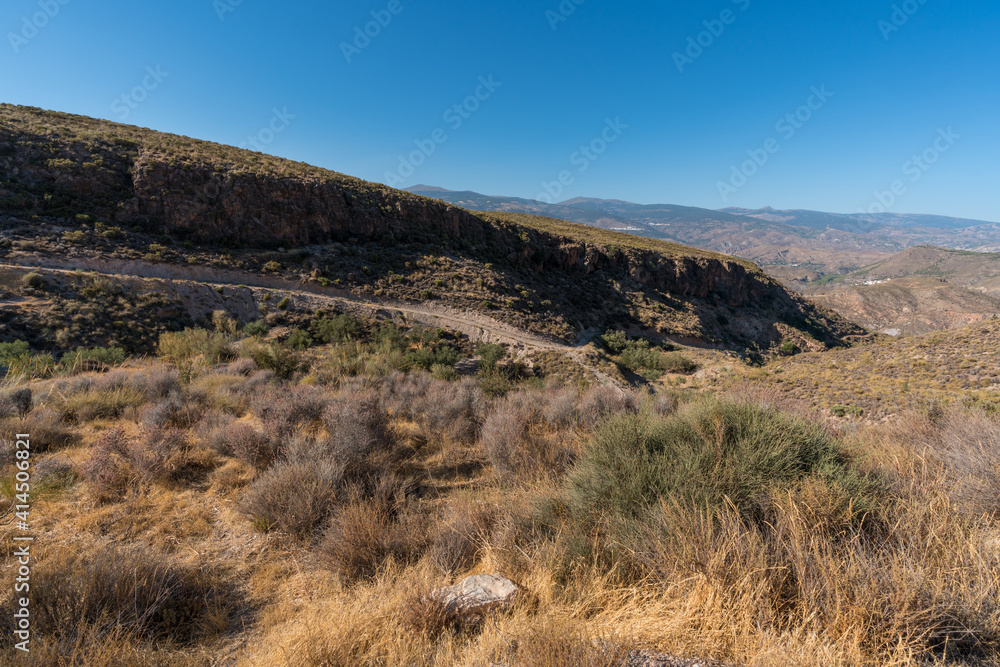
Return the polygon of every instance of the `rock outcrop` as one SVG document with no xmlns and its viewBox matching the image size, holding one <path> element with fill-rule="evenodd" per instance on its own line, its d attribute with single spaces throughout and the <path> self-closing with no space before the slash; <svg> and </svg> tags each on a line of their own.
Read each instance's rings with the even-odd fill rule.
<svg viewBox="0 0 1000 667">
<path fill-rule="evenodd" d="M 623 292 L 645 292 L 691 324 L 682 334 L 740 348 L 752 342 L 765 347 L 781 337 L 772 324 L 783 322 L 827 345 L 839 344 L 845 334 L 863 333 L 822 313 L 743 260 L 660 242 L 641 243 L 607 231 L 596 242 L 590 228 L 546 219 L 537 224 L 501 214 L 473 212 L 443 202 L 306 165 L 221 145 L 71 115 L 0 104 L 0 211 L 64 219 L 105 220 L 107 224 L 171 234 L 188 240 L 239 247 L 291 247 L 342 241 L 380 244 L 386 254 L 399 244 L 422 245 L 480 262 L 512 267 L 512 284 L 529 275 L 538 283 L 551 283 L 554 276 L 567 275 L 573 287 L 556 296 L 565 299 L 568 292 L 593 295 L 595 307 Z M 609 313 L 605 318 L 661 330 L 649 317 L 634 318 L 632 306 L 618 315 Z M 587 319 L 586 311 L 571 315 L 583 326 L 608 325 Z"/>
</svg>

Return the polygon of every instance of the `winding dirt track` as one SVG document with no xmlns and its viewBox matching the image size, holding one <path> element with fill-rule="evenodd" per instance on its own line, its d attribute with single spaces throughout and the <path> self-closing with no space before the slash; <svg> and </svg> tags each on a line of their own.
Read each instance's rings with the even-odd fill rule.
<svg viewBox="0 0 1000 667">
<path fill-rule="evenodd" d="M 363 296 L 344 290 L 234 270 L 157 264 L 133 260 L 117 260 L 82 258 L 31 257 L 29 261 L 0 264 L 0 268 L 44 273 L 77 275 L 78 270 L 113 278 L 161 282 L 176 286 L 261 290 L 281 290 L 296 299 L 300 305 L 315 310 L 335 304 L 352 311 L 382 312 L 386 314 L 397 313 L 423 325 L 446 328 L 467 335 L 471 340 L 506 344 L 514 347 L 521 356 L 531 351 L 553 351 L 565 354 L 592 373 L 600 383 L 621 387 L 621 383 L 589 363 L 581 349 L 599 332 L 591 330 L 581 332 L 573 346 L 559 340 L 530 333 L 479 313 L 433 305 L 408 303 Z"/>
</svg>

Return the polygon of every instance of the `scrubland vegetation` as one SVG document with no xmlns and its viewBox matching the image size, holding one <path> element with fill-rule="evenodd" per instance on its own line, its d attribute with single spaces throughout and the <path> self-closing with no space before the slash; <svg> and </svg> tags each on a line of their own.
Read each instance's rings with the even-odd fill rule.
<svg viewBox="0 0 1000 667">
<path fill-rule="evenodd" d="M 280 158 L 80 117 L 0 104 L 0 156 L 17 167 L 0 187 L 0 259 L 0 306 L 0 514 L 6 523 L 4 565 L 13 565 L 10 535 L 17 499 L 13 434 L 31 434 L 32 652 L 21 664 L 92 666 L 360 666 L 649 667 L 638 651 L 650 650 L 733 666 L 989 665 L 1000 661 L 1000 439 L 997 323 L 903 341 L 869 340 L 864 330 L 784 290 L 746 261 L 627 235 L 521 214 L 476 213 Z M 443 605 L 433 591 L 482 572 L 504 575 L 521 589 L 512 604 L 486 614 L 464 614 Z M 14 568 L 0 572 L 0 654 L 11 657 Z M 418 315 L 465 331 L 412 326 Z"/>
<path fill-rule="evenodd" d="M 32 512 L 38 558 L 32 578 L 33 664 L 74 665 L 620 665 L 638 649 L 752 665 L 993 664 L 1000 638 L 1000 420 L 979 406 L 905 412 L 885 424 L 836 421 L 761 381 L 707 392 L 622 388 L 533 377 L 497 344 L 471 348 L 446 332 L 365 324 L 346 316 L 327 317 L 278 339 L 259 327 L 242 329 L 220 312 L 211 329 L 163 333 L 155 357 L 126 359 L 116 351 L 76 351 L 33 378 L 23 363 L 0 390 L 4 462 L 12 462 L 10 433 L 31 433 L 34 449 Z M 427 594 L 470 573 L 506 575 L 522 588 L 513 606 L 486 617 L 452 614 Z M 609 355 L 638 370 L 655 371 L 668 352 L 611 332 L 603 340 Z M 13 467 L 4 463 L 0 494 L 8 514 L 13 501 Z M 1 624 L 11 622 L 10 581 L 3 585 Z M 455 361 L 469 354 L 480 360 L 478 371 L 457 372 Z M 23 345 L 7 345 L 3 353 L 24 359 Z M 77 357 L 99 359 L 94 367 L 71 361 Z"/>
<path fill-rule="evenodd" d="M 1000 320 L 995 318 L 962 328 L 918 336 L 895 338 L 884 336 L 867 344 L 821 354 L 808 352 L 788 359 L 780 359 L 750 373 L 753 378 L 776 388 L 790 398 L 807 402 L 822 411 L 881 419 L 906 411 L 933 412 L 955 405 L 997 413 L 1000 407 Z"/>
</svg>

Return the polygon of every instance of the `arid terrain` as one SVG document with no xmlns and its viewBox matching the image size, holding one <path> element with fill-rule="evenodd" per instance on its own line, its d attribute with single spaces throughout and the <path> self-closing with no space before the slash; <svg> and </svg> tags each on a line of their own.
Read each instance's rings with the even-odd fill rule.
<svg viewBox="0 0 1000 667">
<path fill-rule="evenodd" d="M 922 334 L 944 329 L 959 328 L 1000 314 L 1000 255 L 993 253 L 979 253 L 928 246 L 922 246 L 909 249 L 854 272 L 815 284 L 794 278 L 785 282 L 811 298 L 869 329 L 894 334 Z"/>
<path fill-rule="evenodd" d="M 2 664 L 112 666 L 478 667 L 985 666 L 1000 662 L 1000 325 L 992 314 L 995 256 L 900 245 L 886 261 L 853 270 L 801 295 L 744 258 L 520 211 L 478 211 L 271 156 L 78 116 L 5 105 L 0 106 L 0 507 L 4 524 L 0 603 Z M 31 535 L 31 656 L 15 654 L 16 536 Z M 30 492 L 19 486 L 18 451 L 30 451 Z"/>
</svg>

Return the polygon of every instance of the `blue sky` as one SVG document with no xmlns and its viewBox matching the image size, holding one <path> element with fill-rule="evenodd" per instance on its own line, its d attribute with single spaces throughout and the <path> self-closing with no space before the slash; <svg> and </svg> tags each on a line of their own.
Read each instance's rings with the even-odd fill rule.
<svg viewBox="0 0 1000 667">
<path fill-rule="evenodd" d="M 260 150 L 372 180 L 409 186 L 420 183 L 532 198 L 551 192 L 556 200 L 587 196 L 721 208 L 725 206 L 803 208 L 843 212 L 871 210 L 941 214 L 1000 221 L 1000 4 L 986 0 L 845 0 L 838 2 L 731 0 L 620 3 L 603 0 L 528 0 L 511 3 L 403 0 L 280 3 L 257 0 L 176 0 L 170 3 L 72 0 L 6 0 L 0 10 L 0 100 L 78 113 L 235 145 L 253 140 Z"/>
</svg>

